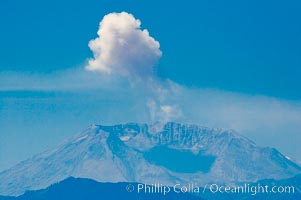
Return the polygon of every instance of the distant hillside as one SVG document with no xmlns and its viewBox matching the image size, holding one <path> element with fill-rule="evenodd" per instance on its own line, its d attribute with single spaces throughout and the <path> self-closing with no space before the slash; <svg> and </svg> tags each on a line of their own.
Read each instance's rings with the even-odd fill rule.
<svg viewBox="0 0 301 200">
<path fill-rule="evenodd" d="M 132 192 L 128 192 L 126 189 L 129 183 L 101 183 L 89 179 L 73 178 L 71 177 L 59 183 L 57 183 L 45 189 L 36 191 L 30 191 L 18 197 L 0 197 L 0 200 L 123 200 L 121 199 L 130 200 L 301 200 L 301 175 L 289 179 L 274 181 L 276 180 L 263 180 L 249 185 L 267 185 L 271 186 L 275 185 L 280 186 L 295 186 L 295 192 L 290 194 L 286 193 L 270 194 L 264 193 L 259 193 L 255 195 L 251 195 L 251 193 L 239 194 L 211 193 L 207 189 L 207 193 L 203 193 L 203 188 L 200 188 L 200 193 L 176 193 L 171 190 L 168 194 L 164 195 L 163 193 L 158 194 L 152 193 L 152 194 L 141 192 L 143 193 L 137 193 L 137 188 Z M 138 183 L 131 183 L 136 187 Z"/>
<path fill-rule="evenodd" d="M 121 199 L 130 200 L 164 200 L 202 200 L 202 199 L 192 195 L 188 194 L 178 194 L 171 192 L 164 196 L 163 193 L 159 194 L 152 194 L 132 192 L 128 192 L 126 189 L 127 183 L 100 183 L 93 180 L 87 179 L 73 178 L 69 178 L 59 183 L 55 184 L 51 186 L 46 189 L 35 191 L 26 192 L 25 194 L 18 197 L 0 197 L 0 200 L 123 200 Z"/>
</svg>

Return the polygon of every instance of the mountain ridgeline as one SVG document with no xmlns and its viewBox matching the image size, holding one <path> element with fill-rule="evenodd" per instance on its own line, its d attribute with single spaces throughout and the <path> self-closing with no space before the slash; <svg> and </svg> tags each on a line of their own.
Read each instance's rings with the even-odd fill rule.
<svg viewBox="0 0 301 200">
<path fill-rule="evenodd" d="M 56 148 L 37 155 L 7 170 L 0 173 L 0 195 L 20 196 L 26 191 L 43 189 L 70 177 L 85 178 L 97 181 L 114 183 L 123 182 L 136 182 L 148 184 L 160 183 L 166 185 L 173 185 L 178 182 L 185 184 L 186 183 L 210 184 L 211 183 L 232 184 L 244 182 L 255 182 L 262 179 L 282 179 L 289 178 L 301 173 L 300 166 L 288 159 L 275 149 L 267 147 L 260 147 L 245 137 L 231 130 L 215 129 L 194 125 L 188 125 L 171 122 L 164 124 L 156 124 L 152 125 L 131 123 L 111 126 L 92 125 L 78 136 L 72 138 Z"/>
<path fill-rule="evenodd" d="M 0 200 L 116 200 L 120 199 L 135 200 L 183 200 L 181 199 L 190 200 L 201 200 L 203 199 L 188 193 L 179 194 L 171 191 L 167 196 L 161 193 L 155 193 L 151 194 L 143 192 L 139 193 L 137 191 L 129 192 L 125 189 L 129 183 L 100 183 L 93 180 L 87 179 L 83 179 L 70 177 L 58 183 L 52 185 L 45 189 L 34 191 L 29 191 L 22 195 L 17 197 L 1 197 L 0 195 Z M 136 185 L 135 183 L 131 183 L 131 185 Z"/>
<path fill-rule="evenodd" d="M 286 193 L 251 193 L 213 193 L 208 190 L 204 190 L 204 188 L 199 188 L 199 193 L 187 192 L 176 192 L 172 189 L 167 193 L 165 194 L 161 191 L 144 190 L 138 191 L 137 187 L 139 183 L 101 183 L 88 179 L 76 178 L 70 177 L 58 183 L 56 183 L 44 189 L 33 191 L 28 191 L 24 194 L 17 197 L 0 196 L 0 200 L 88 200 L 113 200 L 117 199 L 146 200 L 220 200 L 285 200 L 301 200 L 301 174 L 292 178 L 278 181 L 269 179 L 270 180 L 262 180 L 252 185 L 263 185 L 294 186 L 295 188 L 294 192 Z M 133 191 L 128 191 L 127 189 L 128 185 L 133 186 Z"/>
</svg>

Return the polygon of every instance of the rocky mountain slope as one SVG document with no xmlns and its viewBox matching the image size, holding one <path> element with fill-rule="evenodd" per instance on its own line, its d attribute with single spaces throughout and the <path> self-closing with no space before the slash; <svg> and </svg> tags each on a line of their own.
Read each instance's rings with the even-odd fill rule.
<svg viewBox="0 0 301 200">
<path fill-rule="evenodd" d="M 201 185 L 208 183 L 227 183 L 250 182 L 268 178 L 279 179 L 288 178 L 301 173 L 301 167 L 289 160 L 274 148 L 260 147 L 248 139 L 231 130 L 214 129 L 193 125 L 187 125 L 170 122 L 171 123 L 150 125 L 133 123 L 112 126 L 92 125 L 80 135 L 69 140 L 55 149 L 37 155 L 7 170 L 0 173 L 0 195 L 19 195 L 28 190 L 36 190 L 46 188 L 52 184 L 59 182 L 71 176 L 91 179 L 101 182 L 137 182 L 150 184 L 157 183 L 172 185 L 177 182 L 183 183 L 189 183 L 193 182 Z"/>
</svg>

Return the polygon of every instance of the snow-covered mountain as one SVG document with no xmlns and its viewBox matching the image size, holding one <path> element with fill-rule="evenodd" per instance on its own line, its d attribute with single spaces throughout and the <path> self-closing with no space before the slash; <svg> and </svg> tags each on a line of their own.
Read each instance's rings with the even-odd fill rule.
<svg viewBox="0 0 301 200">
<path fill-rule="evenodd" d="M 111 126 L 92 125 L 80 135 L 71 139 L 55 149 L 40 154 L 20 163 L 12 168 L 0 173 L 0 195 L 19 195 L 28 190 L 43 189 L 54 183 L 61 181 L 71 176 L 91 179 L 101 182 L 138 182 L 151 184 L 158 183 L 172 185 L 178 182 L 203 184 L 208 183 L 227 183 L 254 182 L 258 180 L 270 178 L 279 179 L 288 178 L 301 173 L 301 167 L 285 157 L 274 148 L 260 147 L 248 139 L 231 130 L 214 129 L 193 125 L 185 125 L 171 122 L 163 125 L 158 123 L 153 125 L 139 124 L 135 123 Z"/>
</svg>

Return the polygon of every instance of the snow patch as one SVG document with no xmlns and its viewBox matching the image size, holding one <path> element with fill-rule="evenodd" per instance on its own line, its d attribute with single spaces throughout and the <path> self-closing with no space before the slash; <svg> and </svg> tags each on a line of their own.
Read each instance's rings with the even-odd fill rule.
<svg viewBox="0 0 301 200">
<path fill-rule="evenodd" d="M 131 137 L 129 136 L 121 136 L 120 139 L 122 141 L 127 141 L 131 139 Z"/>
<path fill-rule="evenodd" d="M 75 142 L 76 143 L 81 141 L 87 138 L 88 136 L 89 135 L 85 135 L 83 136 L 82 136 L 76 139 Z"/>
</svg>

